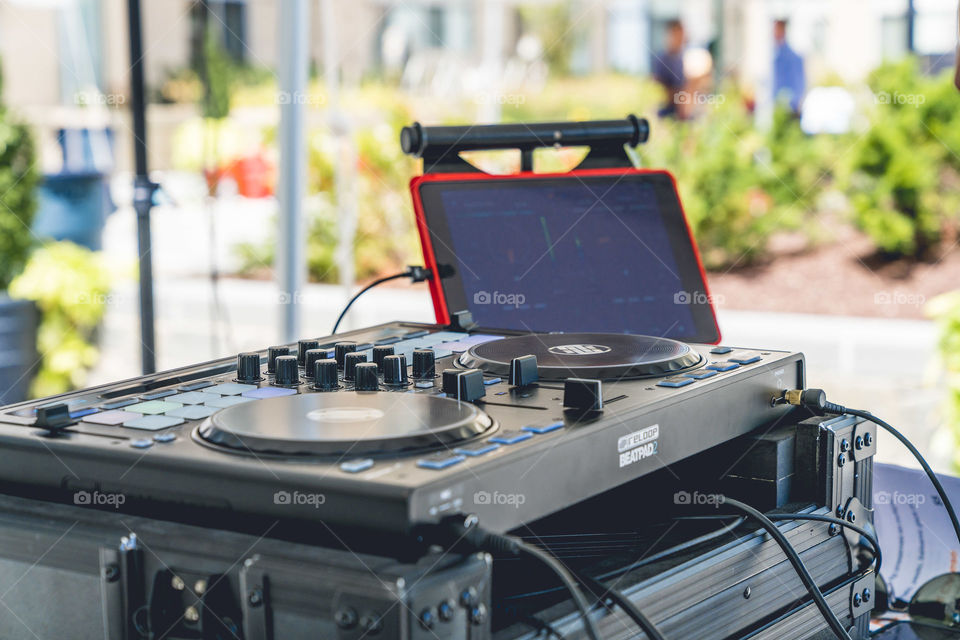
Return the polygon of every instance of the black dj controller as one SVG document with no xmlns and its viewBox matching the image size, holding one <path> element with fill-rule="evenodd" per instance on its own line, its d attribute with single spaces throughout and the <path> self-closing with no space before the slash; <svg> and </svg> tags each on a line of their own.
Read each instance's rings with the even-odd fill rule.
<svg viewBox="0 0 960 640">
<path fill-rule="evenodd" d="M 489 530 L 506 531 L 781 419 L 789 408 L 771 403 L 783 390 L 805 386 L 802 354 L 708 345 L 689 345 L 668 339 L 616 334 L 483 334 L 424 324 L 392 323 L 331 337 L 320 338 L 7 407 L 0 411 L 0 446 L 6 453 L 0 476 L 6 484 L 50 489 L 74 496 L 74 503 L 96 505 L 112 496 L 155 503 L 400 532 L 454 513 L 475 513 Z"/>
</svg>

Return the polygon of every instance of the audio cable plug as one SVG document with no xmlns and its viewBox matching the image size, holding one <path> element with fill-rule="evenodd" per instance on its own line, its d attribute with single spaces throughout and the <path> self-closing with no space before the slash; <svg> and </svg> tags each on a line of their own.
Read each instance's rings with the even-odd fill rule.
<svg viewBox="0 0 960 640">
<path fill-rule="evenodd" d="M 801 389 L 787 390 L 775 404 L 783 403 L 806 408 L 814 415 L 823 416 L 829 413 L 839 415 L 846 413 L 846 408 L 842 406 L 828 401 L 825 391 L 816 388 L 812 389 Z"/>
</svg>

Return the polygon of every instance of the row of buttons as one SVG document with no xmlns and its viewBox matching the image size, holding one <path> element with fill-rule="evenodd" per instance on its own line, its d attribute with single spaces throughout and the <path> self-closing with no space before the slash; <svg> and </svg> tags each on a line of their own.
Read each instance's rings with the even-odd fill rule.
<svg viewBox="0 0 960 640">
<path fill-rule="evenodd" d="M 565 426 L 561 419 L 545 424 L 533 424 L 525 426 L 518 430 L 501 432 L 484 442 L 465 445 L 418 460 L 417 466 L 425 469 L 442 470 L 464 461 L 469 457 L 478 457 L 499 449 L 501 445 L 511 445 L 528 440 L 535 435 L 549 433 Z M 358 473 L 372 468 L 376 462 L 370 458 L 361 458 L 343 462 L 340 466 L 341 470 L 350 473 Z"/>
<path fill-rule="evenodd" d="M 721 372 L 727 372 L 737 369 L 741 366 L 756 363 L 763 359 L 758 355 L 748 355 L 741 357 L 732 357 L 726 361 L 709 363 L 704 369 L 665 378 L 657 382 L 656 386 L 668 388 L 680 388 L 692 384 L 697 380 L 703 380 L 714 376 Z M 711 353 L 718 354 L 727 354 L 733 350 L 729 347 L 722 346 L 711 349 Z"/>
</svg>

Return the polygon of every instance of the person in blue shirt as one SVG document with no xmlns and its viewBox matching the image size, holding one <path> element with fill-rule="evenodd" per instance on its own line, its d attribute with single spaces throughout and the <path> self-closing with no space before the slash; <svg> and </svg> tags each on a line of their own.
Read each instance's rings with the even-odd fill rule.
<svg viewBox="0 0 960 640">
<path fill-rule="evenodd" d="M 667 96 L 667 101 L 658 112 L 659 117 L 671 117 L 684 118 L 685 101 L 681 99 L 686 82 L 683 61 L 683 52 L 685 41 L 684 27 L 679 20 L 672 20 L 667 23 L 666 30 L 666 49 L 653 56 L 651 67 L 653 77 L 665 89 Z"/>
<path fill-rule="evenodd" d="M 792 49 L 788 43 L 786 37 L 788 24 L 786 20 L 777 20 L 774 24 L 774 33 L 775 47 L 773 77 L 773 96 L 775 101 L 782 101 L 789 105 L 794 114 L 799 116 L 803 97 L 805 93 L 806 83 L 803 58 Z"/>
</svg>

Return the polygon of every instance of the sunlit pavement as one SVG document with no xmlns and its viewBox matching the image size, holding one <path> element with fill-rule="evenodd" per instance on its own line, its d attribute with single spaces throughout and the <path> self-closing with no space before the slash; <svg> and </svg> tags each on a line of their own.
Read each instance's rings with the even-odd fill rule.
<svg viewBox="0 0 960 640">
<path fill-rule="evenodd" d="M 942 384 L 936 361 L 936 332 L 933 324 L 925 321 L 748 312 L 723 310 L 720 319 L 725 344 L 802 351 L 807 357 L 809 386 L 825 387 L 832 402 L 869 410 L 902 429 L 929 457 L 933 467 L 947 471 L 951 439 L 941 426 Z M 158 367 L 166 369 L 267 346 L 280 340 L 281 296 L 275 282 L 227 278 L 219 282 L 219 312 L 205 270 L 209 269 L 209 212 L 201 206 L 181 203 L 179 207 L 159 207 L 153 219 L 156 294 Z M 92 384 L 140 375 L 137 285 L 131 276 L 120 279 L 109 299 L 101 339 L 101 361 L 87 380 Z M 425 285 L 385 287 L 366 294 L 351 311 L 344 328 L 365 326 L 394 320 L 433 321 L 433 312 Z M 221 268 L 235 266 L 231 246 L 240 241 L 266 237 L 275 218 L 273 201 L 252 201 L 236 198 L 217 204 L 217 253 Z M 341 286 L 308 285 L 299 296 L 302 337 L 327 335 L 349 294 Z M 121 208 L 109 220 L 103 247 L 111 257 L 132 263 L 136 258 L 134 218 L 129 208 Z M 881 436 L 878 460 L 914 466 L 911 456 L 892 438 Z"/>
</svg>

